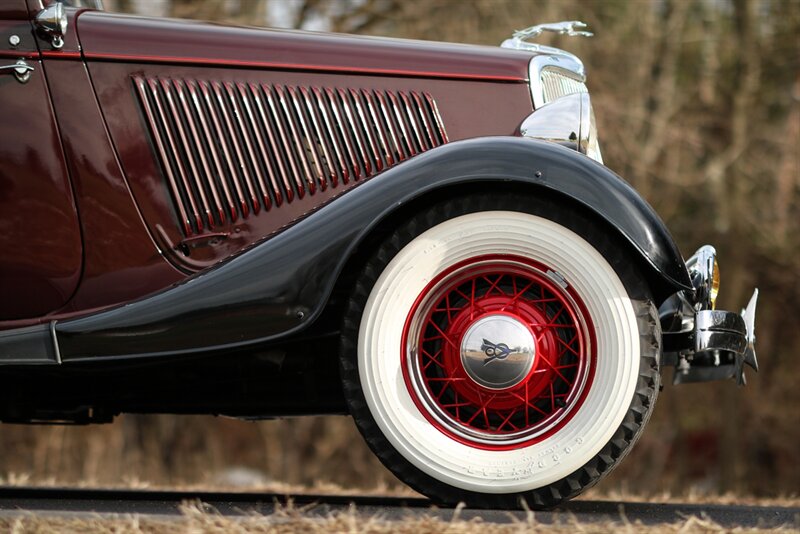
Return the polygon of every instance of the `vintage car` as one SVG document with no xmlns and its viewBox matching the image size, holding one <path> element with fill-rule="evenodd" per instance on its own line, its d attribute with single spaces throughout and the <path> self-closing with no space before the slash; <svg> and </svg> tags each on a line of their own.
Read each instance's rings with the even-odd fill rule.
<svg viewBox="0 0 800 534">
<path fill-rule="evenodd" d="M 685 262 L 660 218 L 628 184 L 603 165 L 583 65 L 573 54 L 529 42 L 543 31 L 585 35 L 580 22 L 539 25 L 517 33 L 497 48 L 241 27 L 120 15 L 43 0 L 1 0 L 0 16 L 0 420 L 9 423 L 103 423 L 122 413 L 218 414 L 251 419 L 310 414 L 351 414 L 372 450 L 402 481 L 438 502 L 487 507 L 552 507 L 598 482 L 632 448 L 653 410 L 664 366 L 676 366 L 676 383 L 733 377 L 743 384 L 743 364 L 757 367 L 753 345 L 755 295 L 743 314 L 714 310 L 720 279 L 714 249 L 706 246 Z"/>
</svg>

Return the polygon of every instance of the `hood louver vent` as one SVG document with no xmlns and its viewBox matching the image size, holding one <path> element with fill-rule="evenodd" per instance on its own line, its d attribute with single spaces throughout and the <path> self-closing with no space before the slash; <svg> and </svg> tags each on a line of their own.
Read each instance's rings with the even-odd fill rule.
<svg viewBox="0 0 800 534">
<path fill-rule="evenodd" d="M 201 234 L 240 219 L 246 219 L 323 190 L 345 186 L 374 175 L 398 162 L 447 142 L 447 136 L 434 99 L 426 93 L 356 89 L 305 87 L 179 79 L 146 78 L 135 76 L 133 81 L 185 235 Z"/>
</svg>

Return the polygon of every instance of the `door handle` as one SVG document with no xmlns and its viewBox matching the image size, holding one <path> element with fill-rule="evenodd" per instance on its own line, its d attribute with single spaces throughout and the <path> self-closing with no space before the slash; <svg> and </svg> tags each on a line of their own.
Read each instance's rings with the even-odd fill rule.
<svg viewBox="0 0 800 534">
<path fill-rule="evenodd" d="M 30 73 L 35 70 L 33 66 L 30 66 L 23 58 L 19 58 L 15 64 L 0 66 L 0 73 L 12 72 L 20 83 L 26 83 L 30 77 Z"/>
</svg>

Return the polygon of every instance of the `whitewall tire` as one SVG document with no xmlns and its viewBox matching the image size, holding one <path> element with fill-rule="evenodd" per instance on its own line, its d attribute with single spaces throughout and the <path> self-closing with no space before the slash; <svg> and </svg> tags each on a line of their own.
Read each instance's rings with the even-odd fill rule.
<svg viewBox="0 0 800 534">
<path fill-rule="evenodd" d="M 342 375 L 352 414 L 371 447 L 391 470 L 414 488 L 438 500 L 488 506 L 516 506 L 523 498 L 533 507 L 551 506 L 595 483 L 629 450 L 653 408 L 658 387 L 657 351 L 660 335 L 647 288 L 624 252 L 592 220 L 549 203 L 499 195 L 495 198 L 465 197 L 428 208 L 399 226 L 368 261 L 353 294 L 343 328 Z"/>
</svg>

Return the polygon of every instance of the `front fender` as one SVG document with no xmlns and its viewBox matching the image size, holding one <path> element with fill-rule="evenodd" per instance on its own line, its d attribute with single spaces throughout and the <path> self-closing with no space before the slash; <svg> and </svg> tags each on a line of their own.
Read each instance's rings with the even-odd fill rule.
<svg viewBox="0 0 800 534">
<path fill-rule="evenodd" d="M 439 188 L 478 182 L 508 182 L 546 188 L 573 199 L 610 223 L 630 242 L 662 280 L 677 290 L 691 288 L 685 265 L 669 233 L 654 211 L 629 185 L 605 167 L 578 153 L 551 143 L 513 137 L 493 137 L 454 142 L 412 158 L 357 186 L 287 229 L 232 258 L 159 293 L 119 307 L 82 318 L 58 322 L 54 329 L 61 360 L 171 355 L 230 348 L 276 339 L 303 330 L 320 314 L 345 263 L 356 246 L 382 220 L 398 208 Z"/>
</svg>

